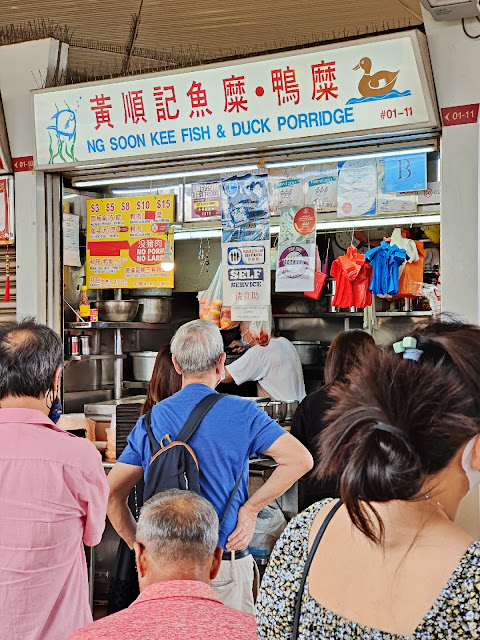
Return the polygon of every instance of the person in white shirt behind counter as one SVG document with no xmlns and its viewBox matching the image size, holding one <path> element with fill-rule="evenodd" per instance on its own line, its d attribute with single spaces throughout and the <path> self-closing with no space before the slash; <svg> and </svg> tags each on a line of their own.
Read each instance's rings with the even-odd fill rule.
<svg viewBox="0 0 480 640">
<path fill-rule="evenodd" d="M 225 376 L 224 383 L 233 383 L 240 385 L 248 381 L 257 381 L 257 396 L 266 396 L 279 401 L 301 401 L 306 396 L 302 366 L 299 356 L 295 348 L 288 339 L 281 337 L 277 338 L 270 332 L 270 340 L 266 346 L 261 346 L 250 330 L 250 322 L 240 322 L 241 341 L 234 341 L 229 346 L 238 352 L 246 349 L 246 353 L 225 368 Z"/>
</svg>

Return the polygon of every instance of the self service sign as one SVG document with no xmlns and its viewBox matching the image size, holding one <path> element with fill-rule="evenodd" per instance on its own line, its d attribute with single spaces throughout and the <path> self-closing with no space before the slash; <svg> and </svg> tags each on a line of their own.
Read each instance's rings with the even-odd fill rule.
<svg viewBox="0 0 480 640">
<path fill-rule="evenodd" d="M 432 129 L 438 125 L 425 37 L 417 30 L 275 55 L 207 66 L 43 90 L 33 92 L 36 140 L 36 167 L 43 169 L 80 165 L 108 160 L 190 154 L 221 148 L 241 149 L 309 138 L 331 138 L 361 132 L 367 135 L 381 130 Z"/>
<path fill-rule="evenodd" d="M 222 243 L 222 263 L 224 306 L 268 306 L 270 302 L 270 241 L 230 243 Z"/>
</svg>

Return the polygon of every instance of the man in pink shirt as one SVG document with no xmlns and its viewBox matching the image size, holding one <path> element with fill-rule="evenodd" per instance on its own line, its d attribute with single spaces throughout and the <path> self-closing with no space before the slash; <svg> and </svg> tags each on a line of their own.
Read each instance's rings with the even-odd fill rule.
<svg viewBox="0 0 480 640">
<path fill-rule="evenodd" d="M 59 336 L 46 326 L 26 322 L 0 326 L 0 519 L 0 640 L 64 640 L 74 631 L 92 620 L 88 599 L 87 571 L 83 543 L 91 547 L 99 543 L 104 529 L 108 491 L 105 475 L 99 454 L 90 442 L 63 432 L 48 417 L 55 399 L 63 360 L 63 348 Z"/>
<path fill-rule="evenodd" d="M 223 549 L 218 546 L 218 517 L 212 505 L 195 492 L 173 489 L 157 494 L 145 503 L 142 509 L 136 531 L 136 541 L 134 545 L 140 589 L 140 595 L 130 607 L 93 623 L 73 634 L 69 640 L 197 640 L 257 640 L 255 616 L 225 606 L 216 596 L 210 584 L 220 569 Z M 226 583 L 227 590 L 232 585 Z"/>
</svg>

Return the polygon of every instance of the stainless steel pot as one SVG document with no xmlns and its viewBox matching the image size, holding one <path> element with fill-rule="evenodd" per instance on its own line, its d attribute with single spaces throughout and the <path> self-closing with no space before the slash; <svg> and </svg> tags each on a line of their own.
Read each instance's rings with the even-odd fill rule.
<svg viewBox="0 0 480 640">
<path fill-rule="evenodd" d="M 258 406 L 264 410 L 271 418 L 279 422 L 284 422 L 286 418 L 286 412 L 287 410 L 286 403 L 278 401 L 269 401 L 271 402 L 264 403 L 258 402 Z"/>
<path fill-rule="evenodd" d="M 285 421 L 291 421 L 299 403 L 298 401 L 291 401 L 285 403 L 286 407 L 286 412 Z"/>
<path fill-rule="evenodd" d="M 150 381 L 152 376 L 157 353 L 152 351 L 146 351 L 144 352 L 132 352 L 131 354 L 133 362 L 133 374 L 136 381 Z"/>
<path fill-rule="evenodd" d="M 300 358 L 302 365 L 312 365 L 316 364 L 317 356 L 320 343 L 316 341 L 291 341 L 296 350 Z"/>
<path fill-rule="evenodd" d="M 109 300 L 107 301 L 98 301 L 95 303 L 98 309 L 99 317 L 100 320 L 108 322 L 129 322 L 133 320 L 138 310 L 138 300 Z"/>
<path fill-rule="evenodd" d="M 138 298 L 138 312 L 136 318 L 137 322 L 154 323 L 159 323 L 164 324 L 170 322 L 172 314 L 172 298 L 158 297 Z"/>
<path fill-rule="evenodd" d="M 153 298 L 161 297 L 168 297 L 172 296 L 173 289 L 169 288 L 145 288 L 141 289 L 129 289 L 129 295 L 133 298 L 155 297 Z"/>
</svg>

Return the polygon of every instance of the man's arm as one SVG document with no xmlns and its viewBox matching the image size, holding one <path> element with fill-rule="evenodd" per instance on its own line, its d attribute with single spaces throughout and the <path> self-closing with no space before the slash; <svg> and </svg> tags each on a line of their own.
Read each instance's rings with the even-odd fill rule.
<svg viewBox="0 0 480 640">
<path fill-rule="evenodd" d="M 229 383 L 233 383 L 234 381 L 232 377 L 229 372 L 227 367 L 225 367 L 225 377 L 222 381 L 222 383 L 229 384 Z"/>
<path fill-rule="evenodd" d="M 127 504 L 127 500 L 131 490 L 135 485 L 143 476 L 143 467 L 117 462 L 108 475 L 107 479 L 110 488 L 110 492 L 107 510 L 107 514 L 112 525 L 118 534 L 127 544 L 132 549 L 135 541 L 136 527 L 136 523 Z"/>
<path fill-rule="evenodd" d="M 313 467 L 313 458 L 306 448 L 295 438 L 289 434 L 282 435 L 263 453 L 273 458 L 278 465 L 266 483 L 247 500 L 239 510 L 236 528 L 228 538 L 226 549 L 231 550 L 240 550 L 246 548 L 253 537 L 258 512 L 284 493 L 301 477 Z"/>
</svg>

